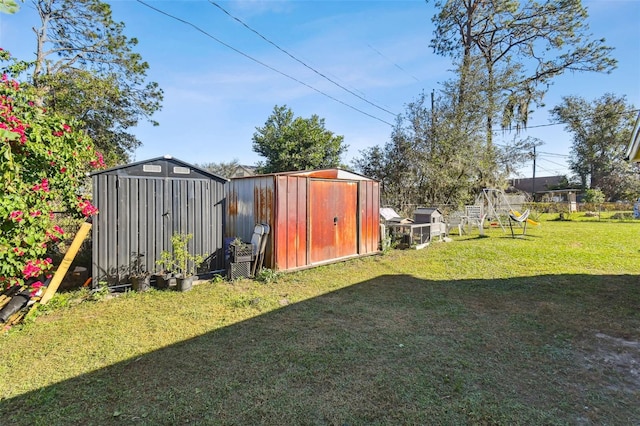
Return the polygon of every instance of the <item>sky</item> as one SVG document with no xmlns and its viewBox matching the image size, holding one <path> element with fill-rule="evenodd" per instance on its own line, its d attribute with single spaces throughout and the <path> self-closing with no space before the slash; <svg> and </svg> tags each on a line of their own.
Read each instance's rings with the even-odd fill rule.
<svg viewBox="0 0 640 426">
<path fill-rule="evenodd" d="M 148 80 L 157 82 L 164 91 L 163 109 L 152 117 L 161 124 L 155 127 L 143 122 L 132 131 L 144 144 L 133 153 L 133 160 L 138 161 L 166 155 L 194 164 L 229 162 L 235 160 L 244 165 L 253 165 L 264 159 L 252 150 L 252 139 L 257 127 L 263 127 L 276 106 L 287 105 L 297 117 L 309 118 L 314 114 L 323 119 L 326 129 L 343 137 L 348 150 L 342 161 L 348 165 L 365 149 L 388 142 L 397 116 L 421 94 L 439 90 L 444 82 L 453 76 L 451 59 L 437 56 L 428 45 L 435 29 L 431 19 L 435 13 L 433 1 L 306 0 L 160 1 L 115 0 L 106 2 L 112 6 L 113 19 L 125 23 L 125 34 L 139 40 L 136 50 L 149 65 Z M 517 138 L 536 137 L 545 144 L 537 149 L 536 176 L 567 174 L 572 135 L 561 125 L 551 125 L 549 110 L 561 103 L 564 96 L 579 95 L 590 102 L 608 93 L 626 97 L 629 104 L 640 108 L 640 0 L 582 0 L 589 13 L 588 24 L 594 37 L 605 39 L 619 65 L 611 74 L 587 73 L 569 73 L 555 79 L 544 99 L 545 106 L 536 110 L 530 118 L 528 129 L 520 134 L 500 132 L 495 140 L 499 145 Z M 0 46 L 20 59 L 34 59 L 35 36 L 31 28 L 40 23 L 31 3 L 27 0 L 16 15 L 0 15 Z M 519 171 L 519 177 L 532 177 L 532 162 Z"/>
</svg>

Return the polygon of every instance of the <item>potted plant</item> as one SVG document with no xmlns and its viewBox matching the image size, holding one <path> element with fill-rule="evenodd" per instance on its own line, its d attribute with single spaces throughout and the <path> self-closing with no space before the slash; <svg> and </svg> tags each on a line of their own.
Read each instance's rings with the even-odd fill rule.
<svg viewBox="0 0 640 426">
<path fill-rule="evenodd" d="M 173 273 L 163 268 L 162 270 L 153 274 L 153 276 L 155 279 L 155 287 L 159 289 L 167 289 L 172 286 L 175 286 L 175 278 L 173 275 Z M 156 262 L 161 264 L 161 261 Z"/>
<path fill-rule="evenodd" d="M 148 290 L 150 287 L 150 280 L 151 276 L 150 272 L 146 271 L 145 267 L 140 259 L 145 255 L 141 253 L 132 253 L 132 260 L 129 269 L 129 280 L 131 281 L 132 289 L 140 292 Z"/>
<path fill-rule="evenodd" d="M 244 262 L 248 262 L 252 260 L 253 256 L 253 248 L 251 244 L 245 243 L 237 236 L 230 244 L 230 252 L 231 262 L 235 263 Z"/>
<path fill-rule="evenodd" d="M 175 278 L 177 291 L 185 291 L 190 290 L 196 277 L 196 268 L 204 261 L 204 257 L 199 254 L 191 254 L 188 247 L 189 241 L 193 238 L 193 234 L 184 234 L 176 233 L 171 237 L 172 251 L 163 251 L 161 254 L 161 259 L 156 262 L 164 267 L 166 271 L 170 271 Z"/>
</svg>

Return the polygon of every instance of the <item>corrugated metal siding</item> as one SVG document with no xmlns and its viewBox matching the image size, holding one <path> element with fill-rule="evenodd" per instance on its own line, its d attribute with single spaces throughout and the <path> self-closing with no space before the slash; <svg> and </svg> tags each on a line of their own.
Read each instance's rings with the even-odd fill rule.
<svg viewBox="0 0 640 426">
<path fill-rule="evenodd" d="M 189 246 L 191 253 L 209 256 L 209 271 L 224 269 L 223 240 L 224 231 L 225 195 L 224 184 L 213 180 L 200 179 L 146 178 L 127 177 L 114 174 L 99 174 L 93 176 L 94 203 L 99 210 L 98 216 L 94 219 L 93 236 L 93 276 L 96 282 L 105 280 L 112 284 L 121 282 L 128 273 L 132 262 L 139 253 L 144 255 L 140 259 L 144 270 L 157 271 L 156 262 L 163 250 L 171 250 L 171 236 L 175 233 L 194 234 Z"/>
<path fill-rule="evenodd" d="M 264 266 L 282 271 L 298 269 L 346 257 L 376 253 L 379 249 L 379 183 L 368 179 L 355 180 L 319 178 L 311 173 L 302 174 L 287 173 L 234 179 L 228 185 L 227 199 L 229 204 L 226 237 L 239 237 L 244 241 L 250 241 L 256 223 L 268 223 L 272 229 L 268 240 Z M 333 221 L 334 217 L 339 218 L 336 226 Z"/>
<path fill-rule="evenodd" d="M 380 206 L 380 191 L 379 182 L 373 181 L 361 181 L 359 184 L 359 200 L 360 220 L 359 243 L 359 254 L 368 254 L 377 252 L 379 250 L 380 234 L 379 214 Z"/>
<path fill-rule="evenodd" d="M 307 241 L 307 179 L 303 177 L 283 176 L 277 176 L 276 206 L 277 218 L 274 233 L 274 264 L 278 270 L 287 270 L 299 268 L 308 264 Z"/>
<path fill-rule="evenodd" d="M 324 262 L 357 254 L 358 229 L 357 225 L 358 215 L 357 205 L 358 201 L 358 189 L 357 182 L 334 180 L 323 180 L 311 179 L 310 184 L 309 204 L 310 248 L 310 263 Z"/>
<path fill-rule="evenodd" d="M 275 220 L 275 189 L 274 176 L 269 175 L 238 179 L 232 179 L 227 186 L 227 200 L 228 204 L 226 236 L 232 238 L 237 237 L 246 242 L 250 242 L 256 224 L 268 224 L 273 233 Z M 274 238 L 272 233 L 268 238 L 265 252 L 264 265 L 269 268 L 273 268 L 274 263 L 273 256 Z"/>
</svg>

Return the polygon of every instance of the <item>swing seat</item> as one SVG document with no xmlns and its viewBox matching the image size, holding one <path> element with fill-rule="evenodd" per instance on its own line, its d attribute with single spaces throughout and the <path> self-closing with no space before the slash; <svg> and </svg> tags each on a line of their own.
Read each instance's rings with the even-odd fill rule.
<svg viewBox="0 0 640 426">
<path fill-rule="evenodd" d="M 508 215 L 510 230 L 511 230 L 512 238 L 515 238 L 515 235 L 513 227 L 516 226 L 521 226 L 523 230 L 522 235 L 525 235 L 528 221 L 528 218 L 530 214 L 530 210 L 528 209 L 518 216 L 514 211 L 510 211 Z"/>
</svg>

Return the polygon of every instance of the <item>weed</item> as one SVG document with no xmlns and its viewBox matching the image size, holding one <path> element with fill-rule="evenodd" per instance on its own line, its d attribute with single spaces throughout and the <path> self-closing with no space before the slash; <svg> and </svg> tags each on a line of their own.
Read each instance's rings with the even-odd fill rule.
<svg viewBox="0 0 640 426">
<path fill-rule="evenodd" d="M 263 268 L 256 274 L 255 279 L 259 282 L 265 284 L 269 284 L 277 282 L 280 275 L 278 271 L 271 269 L 267 268 Z"/>
<path fill-rule="evenodd" d="M 225 277 L 219 274 L 214 274 L 210 280 L 211 283 L 215 284 L 225 282 Z"/>
</svg>

